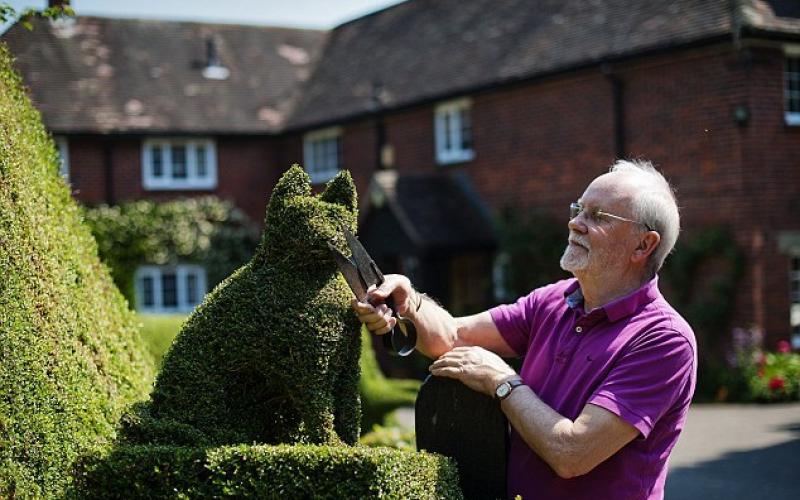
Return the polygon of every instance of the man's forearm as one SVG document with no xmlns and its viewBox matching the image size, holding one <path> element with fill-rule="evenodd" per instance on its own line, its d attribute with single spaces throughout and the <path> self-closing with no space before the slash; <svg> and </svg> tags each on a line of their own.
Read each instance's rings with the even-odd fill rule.
<svg viewBox="0 0 800 500">
<path fill-rule="evenodd" d="M 517 389 L 500 404 L 511 424 L 530 448 L 552 468 L 557 475 L 563 478 L 571 478 L 585 474 L 617 452 L 620 448 L 639 434 L 634 427 L 622 421 L 606 410 L 589 404 L 577 419 L 573 421 L 561 415 L 544 402 L 527 385 Z"/>
<path fill-rule="evenodd" d="M 457 345 L 458 333 L 458 322 L 451 314 L 426 295 L 416 292 L 418 299 L 415 310 L 410 310 L 405 314 L 414 323 L 418 334 L 417 349 L 425 355 L 431 358 L 437 358 L 442 354 L 449 351 Z"/>
</svg>

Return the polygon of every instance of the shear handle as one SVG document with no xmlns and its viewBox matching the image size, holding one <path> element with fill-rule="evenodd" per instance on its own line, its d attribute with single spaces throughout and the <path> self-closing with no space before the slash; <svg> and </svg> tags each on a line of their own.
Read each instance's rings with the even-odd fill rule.
<svg viewBox="0 0 800 500">
<path fill-rule="evenodd" d="M 387 307 L 391 309 L 392 315 L 397 321 L 393 329 L 382 336 L 384 346 L 390 354 L 397 355 L 403 357 L 410 355 L 415 350 L 417 339 L 417 334 L 415 326 L 412 321 L 398 315 L 394 299 L 390 296 L 383 301 Z"/>
</svg>

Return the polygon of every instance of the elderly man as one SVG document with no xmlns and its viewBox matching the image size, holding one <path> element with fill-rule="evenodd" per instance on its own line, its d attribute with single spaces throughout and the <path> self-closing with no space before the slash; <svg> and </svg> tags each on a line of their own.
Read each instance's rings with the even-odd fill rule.
<svg viewBox="0 0 800 500">
<path fill-rule="evenodd" d="M 668 458 L 682 428 L 695 386 L 696 346 L 692 329 L 659 293 L 657 272 L 675 244 L 680 226 L 675 196 L 666 179 L 648 162 L 619 161 L 605 174 L 595 179 L 570 209 L 568 245 L 559 264 L 576 277 L 540 288 L 510 305 L 503 305 L 473 316 L 455 318 L 431 300 L 415 291 L 406 277 L 391 274 L 380 288 L 370 290 L 370 303 L 353 302 L 354 311 L 374 334 L 385 334 L 396 322 L 382 301 L 392 294 L 399 314 L 410 318 L 418 328 L 418 349 L 435 360 L 429 369 L 434 375 L 457 379 L 475 390 L 497 398 L 512 427 L 507 489 L 511 498 L 520 493 L 525 500 L 541 498 L 662 499 Z M 501 357 L 525 357 L 518 374 Z"/>
</svg>

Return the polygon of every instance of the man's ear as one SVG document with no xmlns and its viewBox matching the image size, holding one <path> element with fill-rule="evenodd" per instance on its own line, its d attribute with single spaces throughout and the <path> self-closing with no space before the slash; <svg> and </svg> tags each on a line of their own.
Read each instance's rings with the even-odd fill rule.
<svg viewBox="0 0 800 500">
<path fill-rule="evenodd" d="M 631 256 L 631 261 L 634 263 L 645 263 L 658 246 L 660 242 L 660 234 L 655 231 L 648 231 L 643 234 L 638 245 L 634 250 Z"/>
</svg>

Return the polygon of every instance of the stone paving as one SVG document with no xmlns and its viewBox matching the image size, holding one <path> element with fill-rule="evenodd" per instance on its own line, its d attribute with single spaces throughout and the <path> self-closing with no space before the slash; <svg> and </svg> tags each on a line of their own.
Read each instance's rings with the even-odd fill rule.
<svg viewBox="0 0 800 500">
<path fill-rule="evenodd" d="M 677 445 L 672 454 L 665 495 L 666 500 L 767 499 L 771 500 L 800 499 L 800 403 L 774 405 L 696 405 L 691 408 L 686 426 Z"/>
</svg>

